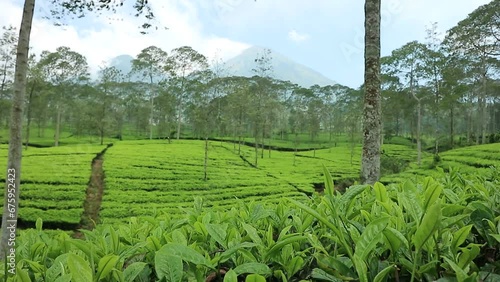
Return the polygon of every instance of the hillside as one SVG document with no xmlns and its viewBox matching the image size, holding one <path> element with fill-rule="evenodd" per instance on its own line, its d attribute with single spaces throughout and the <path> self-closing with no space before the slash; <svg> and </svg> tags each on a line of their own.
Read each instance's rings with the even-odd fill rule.
<svg viewBox="0 0 500 282">
<path fill-rule="evenodd" d="M 309 87 L 316 84 L 322 86 L 335 84 L 336 82 L 326 77 L 320 73 L 310 68 L 296 62 L 274 51 L 271 50 L 273 70 L 273 76 L 278 79 L 292 82 L 304 87 Z M 251 69 L 255 68 L 255 60 L 264 49 L 265 48 L 255 46 L 247 49 L 237 56 L 226 61 L 227 71 L 228 75 L 233 75 L 250 77 L 254 75 Z M 113 66 L 120 70 L 123 74 L 128 74 L 132 68 L 132 64 L 131 62 L 134 58 L 129 55 L 125 54 L 112 58 L 109 62 L 109 66 Z M 140 76 L 136 75 L 132 77 L 132 81 L 140 80 Z"/>
<path fill-rule="evenodd" d="M 335 84 L 335 81 L 331 80 L 320 73 L 308 67 L 298 63 L 289 58 L 286 57 L 281 54 L 271 50 L 272 62 L 274 77 L 283 80 L 292 82 L 304 87 L 309 87 L 316 84 L 322 86 L 331 85 Z M 239 55 L 227 61 L 226 64 L 229 69 L 229 73 L 233 75 L 245 76 L 249 77 L 254 75 L 251 69 L 255 68 L 255 59 L 263 52 L 265 48 L 257 46 L 253 46 L 245 50 Z"/>
</svg>

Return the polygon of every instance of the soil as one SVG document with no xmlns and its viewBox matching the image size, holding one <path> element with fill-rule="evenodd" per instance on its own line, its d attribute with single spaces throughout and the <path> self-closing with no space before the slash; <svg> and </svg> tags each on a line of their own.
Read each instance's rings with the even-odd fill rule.
<svg viewBox="0 0 500 282">
<path fill-rule="evenodd" d="M 88 185 L 86 191 L 86 197 L 83 204 L 83 211 L 78 229 L 82 229 L 91 230 L 99 223 L 99 212 L 101 207 L 102 199 L 105 187 L 105 174 L 103 168 L 103 158 L 105 153 L 107 149 L 114 144 L 109 144 L 105 149 L 96 155 L 91 164 L 91 174 Z M 75 238 L 80 238 L 84 235 L 80 231 L 76 231 L 74 235 Z"/>
</svg>

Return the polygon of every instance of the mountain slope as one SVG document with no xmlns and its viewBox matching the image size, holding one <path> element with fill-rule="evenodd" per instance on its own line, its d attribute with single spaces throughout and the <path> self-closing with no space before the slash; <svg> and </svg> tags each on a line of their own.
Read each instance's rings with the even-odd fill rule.
<svg viewBox="0 0 500 282">
<path fill-rule="evenodd" d="M 272 63 L 273 67 L 273 73 L 274 77 L 283 80 L 288 80 L 304 87 L 309 87 L 315 84 L 322 86 L 335 84 L 335 81 L 331 80 L 320 73 L 308 67 L 298 63 L 278 53 L 271 50 Z M 228 68 L 228 73 L 231 75 L 247 76 L 247 77 L 255 75 L 251 70 L 256 67 L 255 59 L 266 49 L 258 46 L 254 46 L 245 50 L 239 55 L 226 61 L 226 65 Z"/>
<path fill-rule="evenodd" d="M 320 73 L 310 68 L 296 62 L 276 52 L 271 51 L 273 70 L 273 76 L 278 79 L 292 82 L 304 87 L 309 87 L 315 84 L 322 86 L 335 84 L 336 82 L 326 77 Z M 255 60 L 266 48 L 255 46 L 245 50 L 239 55 L 226 61 L 227 73 L 230 75 L 245 76 L 250 77 L 255 75 L 252 71 L 256 66 Z M 133 57 L 129 55 L 120 55 L 110 60 L 109 65 L 117 68 L 124 74 L 128 74 L 132 68 L 132 63 Z M 134 74 L 131 80 L 136 81 L 143 80 L 139 74 Z"/>
</svg>

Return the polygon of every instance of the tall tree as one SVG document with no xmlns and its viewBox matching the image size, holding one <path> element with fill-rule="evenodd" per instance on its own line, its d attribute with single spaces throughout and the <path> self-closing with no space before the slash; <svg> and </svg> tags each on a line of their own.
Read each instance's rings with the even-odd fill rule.
<svg viewBox="0 0 500 282">
<path fill-rule="evenodd" d="M 380 174 L 380 146 L 381 124 L 381 102 L 380 89 L 381 85 L 380 74 L 380 31 L 381 9 L 381 0 L 365 0 L 365 48 L 364 52 L 365 62 L 365 71 L 364 78 L 365 94 L 363 114 L 363 146 L 362 155 L 361 178 L 362 183 L 372 184 L 379 180 Z"/>
<path fill-rule="evenodd" d="M 190 73 L 197 71 L 205 70 L 208 66 L 207 58 L 189 46 L 183 46 L 172 50 L 171 55 L 168 59 L 167 67 L 171 74 L 178 82 L 177 104 L 177 127 L 176 138 L 179 139 L 181 132 L 182 117 L 185 104 L 189 98 L 188 93 L 186 90 L 186 81 Z"/>
<path fill-rule="evenodd" d="M 405 87 L 407 86 L 410 94 L 417 103 L 416 107 L 417 117 L 416 133 L 417 145 L 417 161 L 419 166 L 421 162 L 421 153 L 422 149 L 421 140 L 422 119 L 423 113 L 422 107 L 423 101 L 426 92 L 418 91 L 419 81 L 423 79 L 426 73 L 425 60 L 427 54 L 426 50 L 428 50 L 425 45 L 416 41 L 412 41 L 393 51 L 389 57 L 384 58 L 384 73 L 390 76 L 397 76 Z"/>
<path fill-rule="evenodd" d="M 43 53 L 40 63 L 48 80 L 56 86 L 56 92 L 54 93 L 54 97 L 56 117 L 56 121 L 54 141 L 54 145 L 58 147 L 60 138 L 62 117 L 66 105 L 70 98 L 71 88 L 82 81 L 88 79 L 89 75 L 88 70 L 88 65 L 85 57 L 67 47 L 58 47 L 55 52 L 47 52 Z"/>
<path fill-rule="evenodd" d="M 154 99 L 158 96 L 157 92 L 159 91 L 158 83 L 166 79 L 167 56 L 167 52 L 156 46 L 151 46 L 142 50 L 132 62 L 132 72 L 140 73 L 149 85 L 148 91 L 146 91 L 148 99 L 150 103 L 149 132 L 149 139 L 153 138 L 154 112 Z"/>
<path fill-rule="evenodd" d="M 22 145 L 22 130 L 23 102 L 26 89 L 26 77 L 28 65 L 30 33 L 35 3 L 35 0 L 25 0 L 17 48 L 16 63 L 14 81 L 14 92 L 11 115 L 9 148 L 5 188 L 1 231 L 0 250 L 0 261 L 5 258 L 9 244 L 9 240 L 12 230 L 16 230 L 17 224 L 19 201 L 19 195 L 21 171 Z M 15 189 L 13 194 L 11 188 Z M 14 199 L 13 203 L 11 199 Z"/>
<path fill-rule="evenodd" d="M 16 54 L 16 45 L 18 41 L 17 29 L 12 26 L 4 27 L 6 26 L 2 27 L 3 32 L 0 38 L 0 125 L 3 121 L 6 127 L 8 126 L 8 122 L 9 116 L 8 116 L 10 105 L 10 95 L 6 94 L 11 91 L 7 91 L 12 85 L 14 77 L 14 73 Z"/>
<path fill-rule="evenodd" d="M 254 125 L 255 153 L 256 153 L 255 166 L 257 166 L 258 144 L 258 140 L 260 136 L 261 152 L 261 159 L 264 155 L 264 145 L 266 133 L 270 120 L 269 115 L 275 101 L 274 91 L 272 91 L 273 85 L 273 79 L 272 81 L 273 71 L 272 54 L 270 49 L 264 49 L 263 52 L 258 54 L 256 59 L 254 60 L 256 64 L 252 72 L 256 75 L 253 79 L 254 83 L 253 85 L 252 98 L 253 101 L 252 114 Z"/>
<path fill-rule="evenodd" d="M 103 145 L 106 132 L 111 129 L 111 126 L 113 122 L 113 112 L 117 111 L 118 107 L 117 105 L 119 97 L 119 93 L 121 86 L 121 82 L 123 82 L 123 73 L 115 67 L 104 67 L 99 72 L 99 83 L 96 90 L 94 100 L 97 104 L 91 109 L 92 115 L 95 119 L 95 127 L 98 132 L 100 140 L 100 144 Z M 119 119 L 114 121 L 119 125 Z M 118 135 L 122 135 L 119 131 Z"/>
<path fill-rule="evenodd" d="M 424 58 L 425 64 L 424 68 L 425 70 L 425 75 L 428 81 L 428 86 L 434 95 L 433 104 L 434 128 L 435 126 L 434 135 L 435 143 L 434 154 L 438 154 L 439 149 L 440 129 L 441 125 L 439 112 L 440 108 L 440 104 L 442 97 L 441 91 L 442 75 L 445 62 L 445 56 L 443 52 L 442 47 L 440 44 L 439 35 L 437 28 L 437 23 L 435 22 L 430 27 L 426 28 L 427 38 L 426 46 Z"/>
<path fill-rule="evenodd" d="M 447 32 L 444 43 L 457 55 L 464 55 L 470 57 L 474 63 L 477 75 L 480 86 L 477 97 L 479 109 L 479 115 L 477 127 L 478 129 L 476 143 L 486 143 L 486 131 L 488 124 L 488 119 L 486 113 L 487 104 L 488 80 L 491 75 L 492 67 L 497 63 L 500 52 L 500 0 L 494 0 L 489 3 L 481 6 L 468 15 L 467 18 L 461 21 L 454 27 Z"/>
<path fill-rule="evenodd" d="M 27 116 L 26 135 L 26 150 L 28 149 L 30 134 L 30 129 L 33 113 L 33 109 L 35 104 L 40 104 L 35 102 L 35 100 L 39 100 L 41 92 L 42 86 L 45 82 L 45 78 L 43 74 L 42 70 L 36 59 L 35 55 L 30 55 L 29 63 L 28 78 L 27 76 L 28 84 L 28 91 L 26 115 Z"/>
</svg>

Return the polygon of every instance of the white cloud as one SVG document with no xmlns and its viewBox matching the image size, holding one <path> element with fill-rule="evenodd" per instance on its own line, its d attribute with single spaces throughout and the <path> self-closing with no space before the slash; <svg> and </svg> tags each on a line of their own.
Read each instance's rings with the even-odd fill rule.
<svg viewBox="0 0 500 282">
<path fill-rule="evenodd" d="M 288 38 L 293 41 L 298 42 L 304 41 L 308 39 L 309 39 L 309 35 L 305 33 L 300 33 L 295 30 L 290 30 L 288 33 Z"/>
<path fill-rule="evenodd" d="M 32 28 L 31 43 L 34 52 L 38 54 L 44 50 L 54 51 L 57 47 L 66 46 L 86 56 L 88 62 L 92 72 L 96 72 L 103 63 L 118 55 L 127 54 L 135 56 L 143 49 L 152 45 L 157 46 L 168 52 L 175 48 L 183 46 L 190 46 L 199 52 L 210 58 L 214 55 L 216 50 L 220 50 L 218 56 L 224 59 L 234 56 L 250 46 L 246 44 L 203 32 L 202 25 L 197 15 L 197 7 L 184 0 L 169 1 L 156 0 L 152 3 L 158 26 L 168 28 L 168 30 L 160 29 L 153 31 L 146 35 L 141 35 L 138 28 L 143 22 L 139 19 L 125 13 L 117 14 L 111 19 L 105 16 L 99 18 L 87 17 L 84 23 L 92 23 L 92 27 L 86 27 L 81 21 L 75 20 L 70 26 L 62 27 L 54 26 L 50 21 L 35 17 Z M 0 13 L 0 24 L 4 25 L 11 23 L 18 27 L 21 16 L 21 7 L 14 5 L 20 2 L 15 0 L 7 0 Z"/>
</svg>

